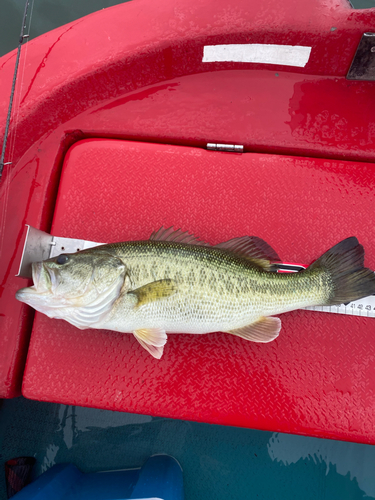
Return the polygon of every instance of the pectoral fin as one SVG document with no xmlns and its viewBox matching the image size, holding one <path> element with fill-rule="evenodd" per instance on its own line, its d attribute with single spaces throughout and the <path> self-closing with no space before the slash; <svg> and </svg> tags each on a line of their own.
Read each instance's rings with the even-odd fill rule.
<svg viewBox="0 0 375 500">
<path fill-rule="evenodd" d="M 164 329 L 156 328 L 150 328 L 146 329 L 142 329 L 136 330 L 133 333 L 135 337 L 138 341 L 151 355 L 157 359 L 161 359 L 163 352 L 163 348 L 167 341 L 167 337 L 166 333 Z"/>
<path fill-rule="evenodd" d="M 155 281 L 147 284 L 143 286 L 128 293 L 137 296 L 137 302 L 136 307 L 139 307 L 148 303 L 165 298 L 169 297 L 177 292 L 177 287 L 175 283 L 172 279 L 162 279 L 164 280 Z"/>
<path fill-rule="evenodd" d="M 250 341 L 256 342 L 267 343 L 272 341 L 278 337 L 281 327 L 281 320 L 276 317 L 264 317 L 256 322 L 239 329 L 232 330 L 227 332 L 228 333 L 238 336 Z"/>
</svg>

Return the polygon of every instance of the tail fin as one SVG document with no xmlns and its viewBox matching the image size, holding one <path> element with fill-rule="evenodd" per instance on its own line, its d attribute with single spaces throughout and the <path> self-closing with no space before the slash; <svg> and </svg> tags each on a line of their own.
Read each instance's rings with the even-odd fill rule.
<svg viewBox="0 0 375 500">
<path fill-rule="evenodd" d="M 325 305 L 336 305 L 353 301 L 370 295 L 375 294 L 375 273 L 369 269 L 364 267 L 364 250 L 355 237 L 350 237 L 340 242 L 325 253 L 307 269 L 309 270 L 322 269 L 328 273 L 330 282 L 330 297 Z"/>
</svg>

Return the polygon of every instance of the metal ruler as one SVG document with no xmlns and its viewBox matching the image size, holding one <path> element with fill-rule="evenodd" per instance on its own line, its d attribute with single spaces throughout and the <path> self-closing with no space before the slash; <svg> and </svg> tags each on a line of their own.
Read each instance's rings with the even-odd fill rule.
<svg viewBox="0 0 375 500">
<path fill-rule="evenodd" d="M 32 278 L 31 266 L 32 262 L 39 262 L 59 255 L 62 253 L 72 253 L 97 246 L 105 244 L 91 241 L 60 237 L 53 236 L 47 233 L 27 225 L 27 232 L 18 275 L 19 277 L 28 278 Z M 349 303 L 336 306 L 314 306 L 304 308 L 307 310 L 340 314 L 369 317 L 375 318 L 375 294 Z M 276 264 L 279 272 L 298 272 L 307 268 L 299 264 L 285 263 Z"/>
</svg>

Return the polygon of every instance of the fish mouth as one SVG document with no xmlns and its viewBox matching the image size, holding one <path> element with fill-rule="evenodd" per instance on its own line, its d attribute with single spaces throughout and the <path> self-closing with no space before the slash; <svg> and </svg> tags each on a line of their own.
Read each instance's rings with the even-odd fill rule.
<svg viewBox="0 0 375 500">
<path fill-rule="evenodd" d="M 30 299 L 32 300 L 32 297 L 38 294 L 37 290 L 33 285 L 32 287 L 28 287 L 24 288 L 21 289 L 16 292 L 16 299 L 20 301 L 21 302 L 29 303 Z"/>
<path fill-rule="evenodd" d="M 33 286 L 35 289 L 36 291 L 39 287 L 39 284 L 42 272 L 43 264 L 42 262 L 35 262 L 33 263 L 32 264 L 32 272 Z"/>
<path fill-rule="evenodd" d="M 37 299 L 37 295 L 38 296 L 48 295 L 52 293 L 52 289 L 54 284 L 56 286 L 57 277 L 53 273 L 49 272 L 49 269 L 44 266 L 42 262 L 36 262 L 32 264 L 32 273 L 33 285 L 29 287 L 22 288 L 16 292 L 16 299 L 22 302 L 30 303 Z"/>
<path fill-rule="evenodd" d="M 50 270 L 43 262 L 32 263 L 32 272 L 33 286 L 22 288 L 16 292 L 16 299 L 51 317 L 51 309 L 53 309 L 60 306 L 60 303 L 55 301 L 54 290 L 58 285 L 58 277 L 54 270 Z"/>
<path fill-rule="evenodd" d="M 59 283 L 58 271 L 47 266 L 42 262 L 37 262 L 32 264 L 32 276 L 34 284 L 35 289 L 40 293 L 44 293 L 48 292 L 53 294 L 55 291 Z"/>
</svg>

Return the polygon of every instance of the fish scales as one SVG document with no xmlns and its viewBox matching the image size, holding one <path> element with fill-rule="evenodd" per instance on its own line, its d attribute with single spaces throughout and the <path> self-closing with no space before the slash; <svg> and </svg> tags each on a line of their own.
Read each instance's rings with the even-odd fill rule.
<svg viewBox="0 0 375 500">
<path fill-rule="evenodd" d="M 114 329 L 126 322 L 133 322 L 133 330 L 137 327 L 163 326 L 167 331 L 178 333 L 184 332 L 205 333 L 212 331 L 239 328 L 254 321 L 263 315 L 270 315 L 284 312 L 313 303 L 318 304 L 324 302 L 328 295 L 328 284 L 322 288 L 322 279 L 313 276 L 270 273 L 255 266 L 250 262 L 219 249 L 168 242 L 150 242 L 152 241 L 109 245 L 108 249 L 127 263 L 132 290 L 141 287 L 150 282 L 150 275 L 154 281 L 170 278 L 177 283 L 178 293 L 161 302 L 155 302 L 142 306 L 131 313 L 124 303 L 126 299 L 117 303 L 108 321 L 108 329 Z"/>
<path fill-rule="evenodd" d="M 133 333 L 141 345 L 156 358 L 161 358 L 168 333 L 203 334 L 221 330 L 254 342 L 270 342 L 280 334 L 281 320 L 273 315 L 308 306 L 340 304 L 375 294 L 375 274 L 364 266 L 364 250 L 355 237 L 347 238 L 330 249 L 304 271 L 291 274 L 277 274 L 272 263 L 280 260 L 276 253 L 266 242 L 256 237 L 244 237 L 236 238 L 212 247 L 187 233 L 161 228 L 149 240 L 109 244 L 85 250 L 75 254 L 66 254 L 32 265 L 34 285 L 17 291 L 16 298 L 53 318 L 64 319 L 79 328 L 98 328 Z"/>
</svg>

